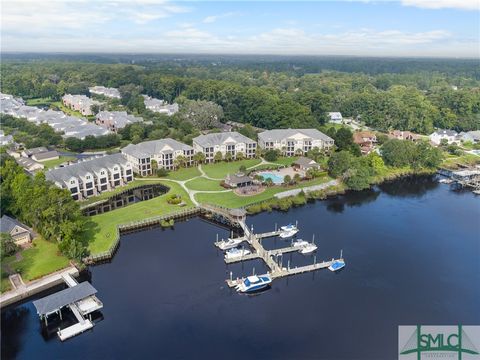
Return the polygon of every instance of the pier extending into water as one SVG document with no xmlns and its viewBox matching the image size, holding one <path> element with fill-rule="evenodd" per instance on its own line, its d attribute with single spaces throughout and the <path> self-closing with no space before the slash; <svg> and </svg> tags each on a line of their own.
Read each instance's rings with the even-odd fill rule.
<svg viewBox="0 0 480 360">
<path fill-rule="evenodd" d="M 300 251 L 299 247 L 292 246 L 271 250 L 267 250 L 261 245 L 261 240 L 266 238 L 279 236 L 282 231 L 279 229 L 269 232 L 256 234 L 249 228 L 245 222 L 245 213 L 240 213 L 240 211 L 235 211 L 234 219 L 239 227 L 243 230 L 244 234 L 242 237 L 235 239 L 247 243 L 255 250 L 251 253 L 237 258 L 225 258 L 225 263 L 229 264 L 237 262 L 246 261 L 256 259 L 262 259 L 269 269 L 268 274 L 273 279 L 289 276 L 322 269 L 327 268 L 336 261 L 343 260 L 342 256 L 337 259 L 332 259 L 328 261 L 317 262 L 315 255 L 312 264 L 298 267 L 290 267 L 289 262 L 286 268 L 273 259 L 282 254 Z M 230 279 L 226 280 L 228 286 L 232 288 L 243 282 L 246 278 L 233 278 L 232 273 Z M 216 247 L 220 244 L 217 238 Z"/>
</svg>

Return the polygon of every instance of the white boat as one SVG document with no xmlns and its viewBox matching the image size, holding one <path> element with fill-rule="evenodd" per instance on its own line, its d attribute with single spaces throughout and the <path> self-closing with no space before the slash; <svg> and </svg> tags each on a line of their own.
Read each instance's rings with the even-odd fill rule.
<svg viewBox="0 0 480 360">
<path fill-rule="evenodd" d="M 300 230 L 296 229 L 291 229 L 293 230 L 284 231 L 279 234 L 279 237 L 285 239 L 289 238 L 295 235 Z"/>
<path fill-rule="evenodd" d="M 296 225 L 290 224 L 289 224 L 285 226 L 281 226 L 280 229 L 281 230 L 283 231 L 298 230 Z"/>
<path fill-rule="evenodd" d="M 217 246 L 222 250 L 226 250 L 234 248 L 244 241 L 244 238 L 237 238 L 233 239 L 231 238 L 226 239 L 228 240 L 223 240 L 214 244 Z"/>
<path fill-rule="evenodd" d="M 345 267 L 345 263 L 343 259 L 338 259 L 340 260 L 335 260 L 328 268 L 330 271 L 335 272 Z"/>
<path fill-rule="evenodd" d="M 240 284 L 236 286 L 236 291 L 244 293 L 249 293 L 257 291 L 265 288 L 269 286 L 272 281 L 271 277 L 267 274 L 263 275 L 256 275 L 250 276 L 243 280 Z"/>
<path fill-rule="evenodd" d="M 343 250 L 341 250 L 340 257 L 339 259 L 333 261 L 333 262 L 328 268 L 330 271 L 335 272 L 345 267 L 345 263 L 343 257 Z"/>
<path fill-rule="evenodd" d="M 307 243 L 307 244 L 301 247 L 299 251 L 302 254 L 309 254 L 314 252 L 317 250 L 317 246 L 315 244 L 311 243 Z"/>
<path fill-rule="evenodd" d="M 247 249 L 232 248 L 232 249 L 226 251 L 225 255 L 225 259 L 231 259 L 240 258 L 246 255 L 252 254 L 251 253 L 251 251 Z"/>
<path fill-rule="evenodd" d="M 297 240 L 292 242 L 292 246 L 297 247 L 303 247 L 309 244 L 307 241 L 300 239 Z"/>
</svg>

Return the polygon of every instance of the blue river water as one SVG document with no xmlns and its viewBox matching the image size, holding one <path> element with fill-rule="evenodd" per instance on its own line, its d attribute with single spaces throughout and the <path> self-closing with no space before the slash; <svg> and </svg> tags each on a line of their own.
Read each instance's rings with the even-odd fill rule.
<svg viewBox="0 0 480 360">
<path fill-rule="evenodd" d="M 480 199 L 469 192 L 455 192 L 430 177 L 400 180 L 368 190 L 313 203 L 285 212 L 263 213 L 246 219 L 256 232 L 271 231 L 275 226 L 297 221 L 301 230 L 298 237 L 311 241 L 313 235 L 318 246 L 317 261 L 337 257 L 342 249 L 347 266 L 338 273 L 322 270 L 273 281 L 271 289 L 254 296 L 240 295 L 226 287 L 225 280 L 232 271 L 233 277 L 265 272 L 267 268 L 260 260 L 226 266 L 221 253 L 213 246 L 216 235 L 227 238 L 229 231 L 197 218 L 176 225 L 173 230 L 152 229 L 122 236 L 120 248 L 112 262 L 92 267 L 87 277 L 97 289 L 104 306 L 101 319 L 92 330 L 62 343 L 55 335 L 45 336 L 31 300 L 2 311 L 2 359 L 343 359 L 398 359 L 398 326 L 422 324 L 480 324 Z M 313 262 L 313 256 L 284 255 L 283 265 L 298 266 Z M 269 249 L 289 245 L 283 239 L 267 239 L 263 245 Z"/>
</svg>

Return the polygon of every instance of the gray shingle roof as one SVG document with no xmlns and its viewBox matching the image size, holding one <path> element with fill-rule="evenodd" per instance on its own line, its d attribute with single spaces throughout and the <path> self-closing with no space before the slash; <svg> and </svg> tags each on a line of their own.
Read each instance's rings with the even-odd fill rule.
<svg viewBox="0 0 480 360">
<path fill-rule="evenodd" d="M 45 147 L 35 147 L 37 148 L 33 148 L 24 150 L 25 154 L 29 156 L 37 154 L 44 153 L 50 151 Z"/>
<path fill-rule="evenodd" d="M 33 155 L 37 161 L 53 158 L 59 156 L 58 152 L 55 150 L 51 150 L 53 151 L 49 151 L 38 153 Z"/>
<path fill-rule="evenodd" d="M 440 129 L 434 132 L 439 135 L 453 136 L 456 136 L 457 134 L 458 133 L 453 130 L 448 130 L 448 129 L 446 130 Z"/>
<path fill-rule="evenodd" d="M 27 230 L 28 230 L 28 227 L 17 220 L 6 215 L 3 215 L 0 220 L 0 232 L 5 233 L 10 233 L 13 228 L 15 228 L 15 226 L 19 226 Z"/>
<path fill-rule="evenodd" d="M 232 143 L 255 143 L 255 141 L 237 132 L 223 132 L 219 133 L 213 133 L 199 136 L 194 138 L 193 141 L 202 147 L 211 147 L 217 145 L 227 144 L 231 143 L 230 139 L 233 140 Z"/>
<path fill-rule="evenodd" d="M 108 168 L 118 164 L 127 164 L 127 160 L 122 156 L 119 152 L 118 154 L 108 155 L 101 157 L 83 161 L 60 168 L 48 170 L 45 175 L 47 180 L 55 182 L 64 182 L 69 180 L 73 177 L 79 178 L 78 177 L 86 175 L 86 173 L 92 173 L 99 170 L 103 168 Z"/>
<path fill-rule="evenodd" d="M 45 297 L 38 300 L 32 301 L 35 307 L 38 315 L 44 315 L 52 313 L 59 309 L 63 307 L 74 303 L 78 301 L 86 298 L 97 293 L 97 290 L 88 282 L 82 282 L 77 285 L 63 290 Z"/>
<path fill-rule="evenodd" d="M 259 139 L 266 141 L 279 141 L 290 138 L 299 133 L 304 135 L 313 139 L 319 139 L 325 141 L 333 141 L 333 139 L 316 129 L 276 129 L 272 130 L 268 130 L 258 134 Z"/>
<path fill-rule="evenodd" d="M 317 163 L 313 160 L 309 158 L 305 157 L 300 157 L 293 163 L 302 166 L 308 166 L 317 165 Z"/>
<path fill-rule="evenodd" d="M 158 154 L 163 151 L 168 151 L 170 147 L 172 151 L 189 150 L 193 150 L 192 147 L 170 138 L 164 138 L 166 139 L 155 140 L 143 142 L 136 144 L 131 144 L 127 146 L 122 149 L 122 153 L 130 155 L 137 158 L 141 158 L 150 157 L 155 154 Z"/>
</svg>

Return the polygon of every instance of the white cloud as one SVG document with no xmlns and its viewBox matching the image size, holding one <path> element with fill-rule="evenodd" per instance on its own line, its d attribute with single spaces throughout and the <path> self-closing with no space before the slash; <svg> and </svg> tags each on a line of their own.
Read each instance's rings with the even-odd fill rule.
<svg viewBox="0 0 480 360">
<path fill-rule="evenodd" d="M 226 13 L 218 15 L 214 15 L 205 17 L 202 22 L 205 23 L 213 23 L 222 18 L 225 18 L 230 17 L 235 15 L 237 14 L 233 12 L 230 12 Z"/>
<path fill-rule="evenodd" d="M 407 6 L 411 6 L 428 9 L 441 9 L 445 8 L 467 10 L 480 10 L 480 0 L 401 0 L 402 5 Z"/>
</svg>

